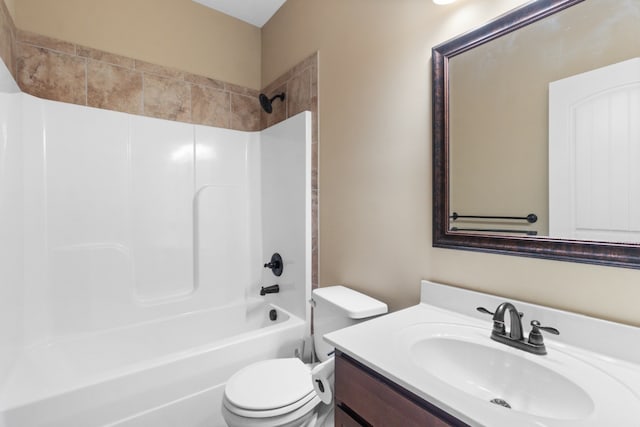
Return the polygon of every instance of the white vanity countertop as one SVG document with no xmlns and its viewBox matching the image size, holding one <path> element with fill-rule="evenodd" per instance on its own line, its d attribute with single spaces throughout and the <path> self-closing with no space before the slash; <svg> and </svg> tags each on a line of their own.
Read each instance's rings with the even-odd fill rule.
<svg viewBox="0 0 640 427">
<path fill-rule="evenodd" d="M 325 335 L 325 339 L 339 350 L 412 392 L 472 426 L 504 427 L 600 427 L 605 426 L 640 427 L 640 328 L 610 322 L 508 299 L 423 281 L 421 304 Z M 536 376 L 528 379 L 534 386 L 520 394 L 519 405 L 525 409 L 507 409 L 453 386 L 441 378 L 461 378 L 462 388 L 473 387 L 475 379 L 430 372 L 423 366 L 431 366 L 427 356 L 418 358 L 409 349 L 414 349 L 424 331 L 456 331 L 456 327 L 469 333 L 470 339 L 481 344 L 481 348 L 494 349 L 507 358 L 515 357 L 525 362 L 523 366 L 542 366 L 544 372 L 557 372 L 569 379 L 569 384 L 577 384 L 588 398 L 571 402 L 571 397 L 563 395 L 555 386 L 553 391 L 541 376 L 539 385 Z M 491 340 L 492 320 L 490 315 L 484 315 L 476 311 L 476 307 L 483 306 L 492 311 L 501 303 L 507 301 L 511 302 L 523 313 L 523 334 L 528 336 L 530 319 L 537 319 L 545 326 L 557 327 L 562 334 L 557 337 L 543 333 L 548 352 L 545 356 L 531 354 Z M 537 408 L 535 402 L 529 403 L 528 394 L 543 396 L 551 410 Z M 528 372 L 516 371 L 513 385 L 518 388 L 520 379 L 527 376 Z M 450 337 L 450 332 L 443 332 L 442 337 Z M 417 344 L 425 349 L 426 341 Z M 508 400 L 510 396 L 494 396 Z M 468 354 L 469 362 L 475 356 Z"/>
</svg>

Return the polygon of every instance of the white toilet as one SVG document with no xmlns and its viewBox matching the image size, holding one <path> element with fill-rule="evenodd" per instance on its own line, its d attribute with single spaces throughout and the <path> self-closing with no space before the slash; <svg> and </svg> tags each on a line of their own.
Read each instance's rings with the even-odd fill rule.
<svg viewBox="0 0 640 427">
<path fill-rule="evenodd" d="M 321 418 L 333 408 L 323 404 L 314 389 L 311 377 L 312 366 L 305 364 L 298 358 L 283 358 L 257 362 L 242 369 L 233 375 L 228 381 L 225 388 L 222 411 L 224 419 L 230 427 L 292 427 L 297 426 L 314 427 Z M 316 355 L 321 362 L 329 359 L 334 349 L 323 340 L 323 335 L 332 331 L 346 327 L 367 319 L 387 312 L 387 305 L 375 299 L 343 286 L 332 286 L 313 290 L 314 315 L 314 343 Z"/>
</svg>

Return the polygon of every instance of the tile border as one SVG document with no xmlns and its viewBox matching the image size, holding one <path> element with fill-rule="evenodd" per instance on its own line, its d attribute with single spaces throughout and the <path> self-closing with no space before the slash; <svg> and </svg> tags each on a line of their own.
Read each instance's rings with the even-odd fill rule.
<svg viewBox="0 0 640 427">
<path fill-rule="evenodd" d="M 194 86 L 221 91 L 231 96 L 243 96 L 245 110 L 234 111 L 230 102 L 227 113 L 230 119 L 216 122 L 215 126 L 244 131 L 260 131 L 259 107 L 258 96 L 260 91 L 207 77 L 120 55 L 26 31 L 17 28 L 15 41 L 18 66 L 15 75 L 19 85 L 24 92 L 39 96 L 46 92 L 46 98 L 58 101 L 69 99 L 69 94 L 57 94 L 55 88 L 38 92 L 35 87 L 51 86 L 51 82 L 39 81 L 37 85 L 25 78 L 23 46 L 37 47 L 43 54 L 43 66 L 39 71 L 45 74 L 58 72 L 64 74 L 64 70 L 46 70 L 46 57 L 54 56 L 85 61 L 85 94 L 74 94 L 73 99 L 85 99 L 84 105 L 90 106 L 86 87 L 92 86 L 89 81 L 91 77 L 86 70 L 88 61 L 128 70 L 128 74 L 139 73 L 141 82 L 164 80 L 167 86 L 189 94 L 188 106 L 178 102 L 168 94 L 166 99 L 146 98 L 144 82 L 141 89 L 140 101 L 142 108 L 137 114 L 196 124 L 213 125 L 212 122 L 193 115 L 194 106 L 191 93 Z M 219 126 L 224 123 L 228 125 Z"/>
</svg>

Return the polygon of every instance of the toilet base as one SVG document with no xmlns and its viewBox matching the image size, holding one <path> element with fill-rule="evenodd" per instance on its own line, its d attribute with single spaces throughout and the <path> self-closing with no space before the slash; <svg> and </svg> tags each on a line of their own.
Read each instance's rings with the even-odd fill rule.
<svg viewBox="0 0 640 427">
<path fill-rule="evenodd" d="M 319 405 L 317 413 L 317 417 L 314 423 L 305 427 L 334 427 L 335 425 L 334 420 L 335 414 L 333 400 L 329 405 L 323 404 Z"/>
</svg>

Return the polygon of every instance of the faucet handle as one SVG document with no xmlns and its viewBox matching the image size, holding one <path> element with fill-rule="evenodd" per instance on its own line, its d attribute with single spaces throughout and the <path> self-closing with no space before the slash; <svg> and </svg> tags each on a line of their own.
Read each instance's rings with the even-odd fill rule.
<svg viewBox="0 0 640 427">
<path fill-rule="evenodd" d="M 490 311 L 487 309 L 483 307 L 477 307 L 476 310 L 482 313 L 491 315 L 495 315 L 495 313 Z M 518 312 L 519 317 L 521 318 L 525 315 L 524 314 L 523 312 Z"/>
<path fill-rule="evenodd" d="M 543 337 L 540 331 L 542 331 L 556 335 L 558 335 L 561 333 L 557 329 L 552 327 L 542 326 L 538 320 L 532 320 L 531 323 L 532 328 L 528 339 L 528 343 L 536 345 L 543 345 Z"/>
<path fill-rule="evenodd" d="M 541 326 L 540 322 L 536 320 L 532 320 L 530 325 L 534 328 L 538 328 L 538 329 L 555 335 L 559 335 L 560 333 L 558 329 L 552 327 L 542 326 Z"/>
<path fill-rule="evenodd" d="M 505 327 L 504 322 L 505 321 L 496 319 L 496 317 L 495 313 L 490 311 L 487 309 L 483 307 L 477 307 L 476 310 L 484 314 L 492 315 L 493 317 L 493 327 L 492 334 L 501 335 L 505 334 Z"/>
<path fill-rule="evenodd" d="M 273 274 L 276 276 L 281 276 L 282 274 L 284 265 L 283 264 L 283 260 L 280 254 L 278 253 L 274 253 L 271 258 L 269 262 L 264 264 L 264 268 L 268 268 L 272 270 Z"/>
<path fill-rule="evenodd" d="M 494 315 L 495 313 L 490 311 L 487 309 L 483 307 L 477 307 L 476 310 L 480 312 L 485 314 Z"/>
</svg>

